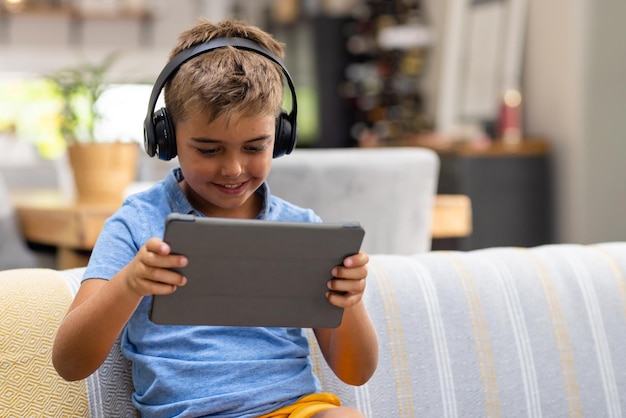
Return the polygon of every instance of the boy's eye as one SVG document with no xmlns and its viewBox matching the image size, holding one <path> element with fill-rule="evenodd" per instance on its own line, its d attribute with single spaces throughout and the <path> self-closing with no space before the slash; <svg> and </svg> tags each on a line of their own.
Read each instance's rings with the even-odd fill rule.
<svg viewBox="0 0 626 418">
<path fill-rule="evenodd" d="M 221 152 L 221 148 L 201 148 L 199 147 L 195 149 L 200 155 L 207 156 L 211 156 L 216 155 Z M 244 151 L 250 153 L 259 153 L 267 149 L 268 144 L 263 144 L 259 145 L 248 145 L 243 148 Z"/>
<path fill-rule="evenodd" d="M 250 152 L 260 152 L 264 151 L 267 147 L 266 143 L 262 145 L 254 146 L 250 146 L 246 147 L 246 150 Z"/>
<path fill-rule="evenodd" d="M 198 153 L 199 153 L 202 155 L 212 155 L 216 154 L 219 150 L 216 148 L 211 148 L 207 149 L 203 148 L 197 148 Z"/>
</svg>

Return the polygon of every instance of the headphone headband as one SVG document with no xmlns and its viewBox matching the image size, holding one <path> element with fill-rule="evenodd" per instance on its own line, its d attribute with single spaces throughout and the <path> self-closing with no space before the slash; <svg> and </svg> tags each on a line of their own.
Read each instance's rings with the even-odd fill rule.
<svg viewBox="0 0 626 418">
<path fill-rule="evenodd" d="M 291 144 L 284 150 L 276 156 L 291 152 L 295 144 L 297 108 L 297 101 L 294 83 L 288 71 L 280 58 L 261 45 L 249 39 L 236 37 L 222 37 L 209 40 L 192 46 L 180 52 L 171 59 L 162 70 L 154 84 L 148 105 L 148 110 L 144 124 L 144 141 L 146 150 L 150 156 L 154 155 L 154 144 L 158 143 L 155 132 L 155 107 L 161 92 L 165 85 L 185 62 L 197 56 L 215 49 L 231 46 L 235 48 L 254 52 L 263 56 L 277 64 L 281 69 L 286 79 L 291 95 L 291 110 L 288 115 L 280 116 L 279 125 L 285 118 L 286 124 L 285 129 L 289 128 L 289 133 L 292 137 Z"/>
</svg>

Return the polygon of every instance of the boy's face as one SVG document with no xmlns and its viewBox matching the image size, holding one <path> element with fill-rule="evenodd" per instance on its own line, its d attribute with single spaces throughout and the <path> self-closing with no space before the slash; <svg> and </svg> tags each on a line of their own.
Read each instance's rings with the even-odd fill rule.
<svg viewBox="0 0 626 418">
<path fill-rule="evenodd" d="M 269 174 L 273 155 L 275 128 L 275 116 L 265 116 L 245 117 L 238 115 L 233 116 L 227 125 L 226 118 L 222 116 L 210 123 L 206 122 L 202 113 L 196 113 L 187 120 L 176 124 L 176 136 L 178 159 L 185 178 L 182 186 L 191 204 L 198 210 L 208 216 L 238 218 L 255 218 L 261 208 L 262 200 L 255 192 L 262 184 Z"/>
</svg>

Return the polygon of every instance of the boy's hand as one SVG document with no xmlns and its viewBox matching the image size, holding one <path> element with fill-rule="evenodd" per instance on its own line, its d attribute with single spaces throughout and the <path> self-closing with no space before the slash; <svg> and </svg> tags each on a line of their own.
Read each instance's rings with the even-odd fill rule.
<svg viewBox="0 0 626 418">
<path fill-rule="evenodd" d="M 187 265 L 188 261 L 185 256 L 170 254 L 171 248 L 159 238 L 150 238 L 138 252 L 134 258 L 123 270 L 123 276 L 130 289 L 141 296 L 170 294 L 174 292 L 178 286 L 184 286 L 188 280 L 180 274 L 168 269 L 178 267 L 183 267 Z"/>
<path fill-rule="evenodd" d="M 326 295 L 332 304 L 343 308 L 347 308 L 358 304 L 362 299 L 366 284 L 367 269 L 366 265 L 370 259 L 366 252 L 361 251 L 344 259 L 343 266 L 334 267 L 331 273 L 334 278 L 328 282 L 328 287 L 330 291 Z"/>
</svg>

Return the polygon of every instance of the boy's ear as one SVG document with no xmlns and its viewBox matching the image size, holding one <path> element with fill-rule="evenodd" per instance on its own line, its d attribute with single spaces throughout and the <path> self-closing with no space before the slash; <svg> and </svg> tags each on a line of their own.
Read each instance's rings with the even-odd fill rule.
<svg viewBox="0 0 626 418">
<path fill-rule="evenodd" d="M 152 119 L 152 125 L 148 124 L 144 126 L 144 146 L 147 154 L 151 157 L 157 155 L 159 159 L 166 161 L 170 160 L 175 157 L 177 153 L 174 124 L 165 107 L 153 112 Z"/>
<path fill-rule="evenodd" d="M 281 114 L 276 119 L 276 123 L 275 140 L 273 152 L 273 158 L 276 158 L 292 152 L 295 147 L 297 140 L 297 128 L 295 119 L 293 118 L 291 114 L 287 114 L 285 111 L 281 111 Z"/>
</svg>

